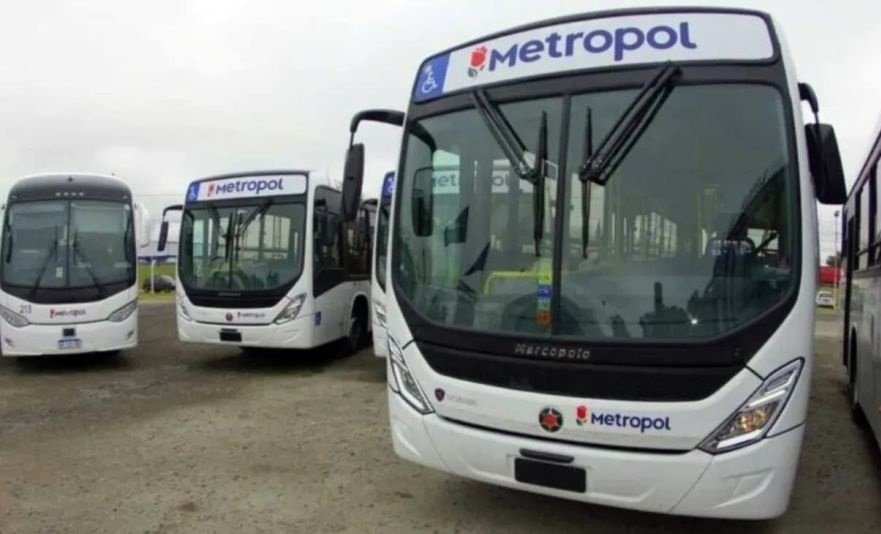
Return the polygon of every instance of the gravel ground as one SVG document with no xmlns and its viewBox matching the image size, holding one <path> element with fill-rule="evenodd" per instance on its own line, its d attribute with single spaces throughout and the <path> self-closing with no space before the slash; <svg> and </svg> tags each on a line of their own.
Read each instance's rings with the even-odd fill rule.
<svg viewBox="0 0 881 534">
<path fill-rule="evenodd" d="M 881 532 L 881 458 L 872 439 L 853 425 L 848 415 L 844 374 L 838 362 L 836 315 L 822 312 L 817 323 L 818 355 L 805 447 L 790 511 L 772 522 L 742 523 L 670 517 L 578 504 L 471 482 L 399 461 L 392 452 L 387 432 L 384 366 L 367 351 L 342 359 L 327 349 L 306 354 L 246 356 L 233 348 L 181 345 L 176 341 L 172 305 L 151 303 L 141 306 L 141 347 L 118 358 L 75 357 L 26 361 L 0 360 L 0 529 L 1 533 L 38 532 L 529 532 L 562 532 Z"/>
</svg>

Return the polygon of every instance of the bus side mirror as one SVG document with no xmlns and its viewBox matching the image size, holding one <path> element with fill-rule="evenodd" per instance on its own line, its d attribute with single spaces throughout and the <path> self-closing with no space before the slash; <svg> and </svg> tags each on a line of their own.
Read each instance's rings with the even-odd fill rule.
<svg viewBox="0 0 881 534">
<path fill-rule="evenodd" d="M 412 223 L 415 235 L 421 237 L 431 236 L 433 232 L 433 168 L 428 167 L 417 170 L 414 175 L 411 200 L 412 208 Z"/>
<path fill-rule="evenodd" d="M 160 228 L 160 232 L 156 251 L 161 252 L 165 251 L 167 244 L 169 228 L 169 223 L 167 219 L 167 214 L 171 211 L 183 211 L 184 206 L 181 204 L 167 206 L 162 213 L 162 222 Z"/>
<path fill-rule="evenodd" d="M 356 218 L 359 207 L 362 187 L 363 183 L 364 163 L 364 145 L 360 143 L 349 146 L 347 151 L 344 171 L 341 212 L 343 217 L 344 222 L 351 222 Z"/>
<path fill-rule="evenodd" d="M 163 220 L 160 227 L 159 240 L 158 238 L 157 251 L 162 253 L 166 249 L 169 227 L 169 221 Z"/>
<path fill-rule="evenodd" d="M 819 123 L 813 123 L 805 126 L 810 170 L 814 180 L 817 200 L 823 204 L 841 205 L 847 200 L 847 191 L 844 174 L 835 132 L 831 125 Z"/>
</svg>

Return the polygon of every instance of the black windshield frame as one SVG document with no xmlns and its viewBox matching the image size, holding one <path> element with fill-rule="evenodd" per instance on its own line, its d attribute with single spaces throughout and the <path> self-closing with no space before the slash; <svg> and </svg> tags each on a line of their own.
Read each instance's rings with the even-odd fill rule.
<svg viewBox="0 0 881 534">
<path fill-rule="evenodd" d="M 308 214 L 307 192 L 299 195 L 289 195 L 270 197 L 249 197 L 236 199 L 189 202 L 184 207 L 180 229 L 178 260 L 178 277 L 182 288 L 191 300 L 199 305 L 211 307 L 227 307 L 232 306 L 246 308 L 271 306 L 287 294 L 303 275 L 305 265 L 306 233 Z M 193 210 L 208 210 L 213 207 L 220 211 L 227 209 L 237 209 L 260 210 L 267 201 L 271 201 L 270 207 L 289 205 L 296 205 L 302 207 L 302 218 L 299 229 L 303 236 L 299 241 L 298 250 L 294 252 L 298 259 L 296 275 L 274 287 L 254 289 L 230 289 L 195 287 L 188 283 L 186 277 L 181 275 L 185 251 L 183 246 L 186 229 L 186 218 L 191 216 Z M 225 225 L 222 230 L 228 230 Z"/>
<path fill-rule="evenodd" d="M 0 288 L 9 294 L 23 300 L 37 304 L 66 304 L 95 302 L 110 297 L 135 286 L 137 281 L 137 246 L 135 232 L 135 210 L 130 198 L 98 198 L 84 195 L 73 198 L 52 198 L 40 196 L 8 203 L 3 215 L 1 234 L 3 238 L 0 247 L 3 256 L 0 262 Z M 74 231 L 74 225 L 72 204 L 79 202 L 91 202 L 111 205 L 120 205 L 128 208 L 127 226 L 121 234 L 122 242 L 127 247 L 123 252 L 130 263 L 127 276 L 121 279 L 108 281 L 98 280 L 98 285 L 87 275 L 85 283 L 70 286 L 70 268 L 66 269 L 64 286 L 27 285 L 12 284 L 7 281 L 4 271 L 5 257 L 8 251 L 8 237 L 5 232 L 9 222 L 9 217 L 14 207 L 32 203 L 46 203 L 48 202 L 65 204 L 65 228 L 68 233 Z M 72 261 L 73 250 L 65 251 L 66 261 Z M 93 261 L 88 256 L 82 261 Z M 72 240 L 73 234 L 66 236 Z"/>
<path fill-rule="evenodd" d="M 590 344 L 593 350 L 591 361 L 595 363 L 644 363 L 652 351 L 670 350 L 678 354 L 669 361 L 682 362 L 684 349 L 700 346 L 708 350 L 699 360 L 701 365 L 728 365 L 734 362 L 746 362 L 775 330 L 787 315 L 796 301 L 803 273 L 801 244 L 803 240 L 800 171 L 798 164 L 798 146 L 795 134 L 795 114 L 789 104 L 792 100 L 784 67 L 779 60 L 768 64 L 684 64 L 677 86 L 712 84 L 750 84 L 770 86 L 780 92 L 785 123 L 787 151 L 791 165 L 791 185 L 795 199 L 791 223 L 795 241 L 798 247 L 793 259 L 793 281 L 788 294 L 772 308 L 745 324 L 714 338 L 663 340 L 632 339 L 624 343 L 612 340 L 587 340 L 558 335 L 548 338 L 497 332 L 483 332 L 430 321 L 411 306 L 398 282 L 398 269 L 391 269 L 391 282 L 406 320 L 415 338 L 450 347 L 506 355 L 514 355 L 517 344 L 536 343 L 578 347 Z M 496 85 L 488 89 L 488 94 L 498 104 L 545 97 L 561 97 L 565 100 L 561 138 L 561 153 L 549 155 L 559 160 L 561 166 L 565 166 L 568 139 L 571 98 L 584 93 L 639 88 L 657 67 L 656 63 L 642 68 L 609 70 Z M 474 107 L 467 93 L 460 93 L 422 103 L 411 103 L 406 122 L 397 176 L 403 176 L 410 125 L 419 120 Z M 396 180 L 394 226 L 398 227 L 401 214 L 401 192 L 403 180 Z M 554 276 L 552 314 L 559 314 L 560 276 Z M 559 274 L 564 244 L 557 239 L 554 254 L 554 272 Z M 390 242 L 393 266 L 399 264 L 399 250 L 392 235 Z M 558 202 L 565 198 L 567 186 L 557 188 Z M 563 231 L 563 217 L 556 217 L 555 224 L 561 236 Z M 621 355 L 622 349 L 638 349 L 631 357 Z M 565 177 L 570 170 L 561 167 L 559 174 Z M 664 360 L 664 355 L 657 353 L 653 361 Z"/>
</svg>

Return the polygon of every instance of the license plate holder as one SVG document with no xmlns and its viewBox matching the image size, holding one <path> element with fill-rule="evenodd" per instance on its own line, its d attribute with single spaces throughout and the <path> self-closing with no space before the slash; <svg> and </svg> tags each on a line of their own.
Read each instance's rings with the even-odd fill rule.
<svg viewBox="0 0 881 534">
<path fill-rule="evenodd" d="M 242 343 L 242 335 L 240 331 L 224 329 L 220 331 L 219 337 L 220 341 L 225 342 Z"/>
<path fill-rule="evenodd" d="M 586 470 L 578 467 L 531 460 L 516 457 L 514 467 L 515 479 L 519 482 L 560 490 L 582 493 L 586 492 Z"/>
<path fill-rule="evenodd" d="M 78 338 L 67 338 L 58 340 L 58 350 L 67 350 L 80 349 L 82 346 L 82 341 Z"/>
</svg>

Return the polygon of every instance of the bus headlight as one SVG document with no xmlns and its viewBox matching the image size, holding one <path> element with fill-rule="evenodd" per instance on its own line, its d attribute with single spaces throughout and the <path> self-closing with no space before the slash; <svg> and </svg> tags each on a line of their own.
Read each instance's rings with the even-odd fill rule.
<svg viewBox="0 0 881 534">
<path fill-rule="evenodd" d="M 0 305 L 0 314 L 7 323 L 14 327 L 18 327 L 18 328 L 26 326 L 30 324 L 28 320 L 23 316 L 16 313 Z"/>
<path fill-rule="evenodd" d="M 756 391 L 739 410 L 705 440 L 698 448 L 712 454 L 730 451 L 754 443 L 763 438 L 772 427 L 782 411 L 795 388 L 803 366 L 803 360 L 799 358 L 770 374 Z"/>
<path fill-rule="evenodd" d="M 417 411 L 423 415 L 431 413 L 434 411 L 422 391 L 415 378 L 410 371 L 404 359 L 402 350 L 394 338 L 390 334 L 387 338 L 388 342 L 389 363 L 391 370 L 391 376 L 389 382 L 392 389 L 400 395 L 409 404 Z"/>
<path fill-rule="evenodd" d="M 137 301 L 131 301 L 113 312 L 108 316 L 107 320 L 111 322 L 121 322 L 129 318 L 132 314 L 137 308 Z"/>
<path fill-rule="evenodd" d="M 385 307 L 382 303 L 376 302 L 374 304 L 374 313 L 377 319 L 381 326 L 386 327 L 386 311 Z"/>
<path fill-rule="evenodd" d="M 306 297 L 306 293 L 301 293 L 292 298 L 290 303 L 286 306 L 276 318 L 274 322 L 277 324 L 285 323 L 296 319 L 305 301 Z"/>
</svg>

